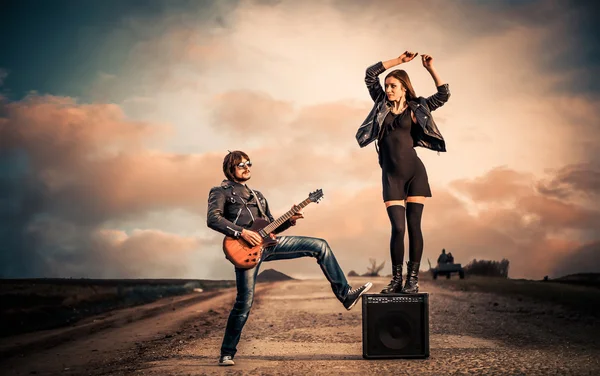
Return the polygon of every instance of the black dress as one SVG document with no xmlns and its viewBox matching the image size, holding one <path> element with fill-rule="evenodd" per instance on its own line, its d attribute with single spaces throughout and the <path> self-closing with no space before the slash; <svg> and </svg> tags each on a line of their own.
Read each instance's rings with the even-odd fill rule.
<svg viewBox="0 0 600 376">
<path fill-rule="evenodd" d="M 383 122 L 379 139 L 379 161 L 382 168 L 383 201 L 398 200 L 404 200 L 409 196 L 420 196 L 431 197 L 431 192 L 425 167 L 415 151 L 413 138 L 411 134 L 412 126 L 419 126 L 412 121 L 408 106 L 403 112 L 397 115 L 390 111 Z"/>
</svg>

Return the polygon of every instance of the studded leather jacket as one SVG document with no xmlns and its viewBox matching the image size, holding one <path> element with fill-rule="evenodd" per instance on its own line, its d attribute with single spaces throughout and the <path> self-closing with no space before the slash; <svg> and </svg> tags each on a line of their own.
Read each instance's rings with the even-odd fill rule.
<svg viewBox="0 0 600 376">
<path fill-rule="evenodd" d="M 419 126 L 417 131 L 413 134 L 414 146 L 421 146 L 439 152 L 446 152 L 446 147 L 444 139 L 439 131 L 431 114 L 431 112 L 440 107 L 450 98 L 449 84 L 444 84 L 437 87 L 437 93 L 427 98 L 422 97 L 409 101 L 408 105 L 415 115 Z M 379 131 L 385 118 L 392 108 L 380 83 L 378 76 L 386 70 L 381 61 L 367 68 L 366 72 L 365 81 L 370 95 L 374 102 L 374 106 L 363 123 L 358 129 L 356 135 L 357 142 L 361 148 L 366 146 L 378 138 Z"/>
<path fill-rule="evenodd" d="M 256 218 L 261 218 L 260 210 L 257 205 L 259 201 L 263 211 L 267 218 L 263 218 L 270 222 L 274 221 L 267 202 L 264 196 L 259 191 L 255 190 L 254 191 L 258 197 L 258 201 L 247 187 L 242 184 L 228 180 L 223 180 L 220 186 L 214 187 L 210 190 L 208 201 L 207 220 L 208 227 L 225 235 L 236 238 L 240 237 L 243 228 L 249 228 Z M 273 233 L 279 233 L 287 229 L 294 224 L 289 219 L 276 229 Z"/>
</svg>

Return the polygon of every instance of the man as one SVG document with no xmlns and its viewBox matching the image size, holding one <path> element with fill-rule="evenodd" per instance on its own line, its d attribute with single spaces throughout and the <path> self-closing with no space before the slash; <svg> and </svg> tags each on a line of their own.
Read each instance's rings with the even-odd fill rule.
<svg viewBox="0 0 600 376">
<path fill-rule="evenodd" d="M 448 262 L 448 257 L 445 249 L 442 249 L 442 252 L 438 258 L 437 263 L 440 264 L 444 264 Z"/>
<path fill-rule="evenodd" d="M 362 295 L 373 286 L 370 282 L 356 289 L 351 289 L 327 242 L 322 239 L 299 236 L 277 236 L 278 244 L 264 248 L 260 261 L 254 268 L 248 269 L 235 268 L 237 292 L 236 300 L 229 316 L 220 352 L 219 365 L 228 366 L 235 364 L 233 360 L 242 331 L 248 317 L 253 301 L 256 278 L 261 262 L 304 257 L 315 257 L 323 272 L 327 278 L 337 299 L 349 310 L 356 304 Z M 262 194 L 249 188 L 246 183 L 251 177 L 252 164 L 247 154 L 241 151 L 233 151 L 226 155 L 223 162 L 223 169 L 226 179 L 222 181 L 221 185 L 210 190 L 208 204 L 207 224 L 210 228 L 230 237 L 241 238 L 254 246 L 262 242 L 261 236 L 256 232 L 248 230 L 255 218 L 262 217 L 261 211 L 269 222 L 274 221 L 267 202 Z M 297 220 L 303 218 L 303 211 L 299 211 L 275 230 L 275 235 L 295 225 Z"/>
</svg>

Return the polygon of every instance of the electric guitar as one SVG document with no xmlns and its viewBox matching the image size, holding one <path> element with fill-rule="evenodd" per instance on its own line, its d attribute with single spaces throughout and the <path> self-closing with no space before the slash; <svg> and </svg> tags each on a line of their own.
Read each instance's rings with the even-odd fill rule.
<svg viewBox="0 0 600 376">
<path fill-rule="evenodd" d="M 310 193 L 308 198 L 297 205 L 298 210 L 292 209 L 271 223 L 262 218 L 256 218 L 251 226 L 248 230 L 255 231 L 261 236 L 262 240 L 260 244 L 253 246 L 241 237 L 237 239 L 232 237 L 226 236 L 223 241 L 223 249 L 226 258 L 238 268 L 249 269 L 257 265 L 260 260 L 263 249 L 277 244 L 277 240 L 271 236 L 272 232 L 300 210 L 312 202 L 318 203 L 323 197 L 322 188 Z"/>
</svg>

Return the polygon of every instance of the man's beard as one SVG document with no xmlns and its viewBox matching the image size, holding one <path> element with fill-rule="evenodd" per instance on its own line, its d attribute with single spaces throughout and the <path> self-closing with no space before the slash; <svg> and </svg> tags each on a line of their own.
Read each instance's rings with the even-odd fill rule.
<svg viewBox="0 0 600 376">
<path fill-rule="evenodd" d="M 249 175 L 248 177 L 244 177 L 244 176 L 237 178 L 236 178 L 238 182 L 244 182 L 249 180 L 251 176 Z"/>
</svg>

